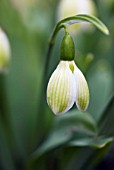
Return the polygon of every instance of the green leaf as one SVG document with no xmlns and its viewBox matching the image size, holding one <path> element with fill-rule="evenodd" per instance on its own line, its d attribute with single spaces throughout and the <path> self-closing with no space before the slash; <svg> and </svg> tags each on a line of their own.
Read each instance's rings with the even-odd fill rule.
<svg viewBox="0 0 114 170">
<path fill-rule="evenodd" d="M 6 93 L 5 97 L 7 97 L 8 101 L 7 100 L 6 107 L 8 104 L 8 108 L 4 108 L 9 111 L 8 112 L 7 116 L 10 121 L 11 125 L 12 133 L 14 135 L 11 135 L 12 147 L 14 151 L 21 159 L 35 147 L 38 139 L 40 140 L 38 129 L 36 126 L 40 126 L 42 124 L 43 128 L 41 133 L 43 136 L 43 130 L 45 130 L 43 123 L 39 125 L 37 116 L 40 112 L 38 114 L 37 107 L 37 99 L 41 90 L 40 85 L 42 71 L 38 71 L 43 69 L 42 62 L 37 62 L 37 60 L 41 61 L 40 60 L 43 55 L 44 51 L 40 50 L 42 46 L 41 39 L 43 40 L 44 35 L 40 34 L 40 38 L 37 34 L 32 33 L 26 25 L 21 16 L 20 13 L 14 5 L 10 0 L 0 0 L 0 24 L 7 34 L 9 38 L 11 45 L 12 57 L 10 71 L 5 78 L 5 83 Z M 43 120 L 46 118 L 40 118 Z M 37 38 L 37 43 L 36 41 Z"/>
<path fill-rule="evenodd" d="M 108 100 L 107 105 L 105 107 L 104 112 L 103 110 L 102 116 L 99 121 L 98 123 L 101 135 L 102 134 L 106 134 L 112 136 L 114 136 L 114 120 L 113 122 L 114 118 L 114 93 L 110 98 L 110 100 Z"/>
<path fill-rule="evenodd" d="M 113 88 L 113 72 L 110 66 L 106 60 L 102 59 L 102 60 L 97 61 L 95 65 L 92 67 L 91 68 L 88 74 L 88 80 L 89 88 L 91 96 L 90 102 L 88 110 L 94 117 L 98 123 L 99 120 L 102 116 L 104 109 L 104 108 L 109 97 L 112 92 Z"/>
<path fill-rule="evenodd" d="M 32 159 L 36 159 L 43 154 L 50 150 L 58 147 L 59 146 L 64 145 L 72 139 L 74 135 L 79 133 L 79 132 L 86 135 L 92 136 L 96 136 L 97 132 L 97 129 L 96 124 L 94 120 L 89 113 L 83 113 L 79 111 L 71 111 L 66 114 L 59 117 L 60 116 L 56 117 L 53 123 L 52 132 L 51 130 L 50 134 L 44 142 L 33 154 L 31 158 Z"/>
<path fill-rule="evenodd" d="M 100 136 L 98 137 L 93 138 L 89 137 L 85 137 L 77 138 L 74 140 L 68 143 L 68 146 L 75 146 L 79 147 L 80 146 L 81 147 L 90 146 L 98 148 L 102 148 L 105 147 L 105 146 L 113 141 L 113 138 L 111 137 L 105 137 L 107 138 Z"/>
<path fill-rule="evenodd" d="M 108 100 L 106 104 L 101 117 L 98 123 L 99 123 L 99 126 L 104 120 L 105 119 L 107 118 L 107 112 L 109 112 L 110 114 L 111 110 L 114 110 L 114 93 L 113 93 Z"/>
<path fill-rule="evenodd" d="M 79 132 L 90 135 L 94 135 L 98 132 L 97 131 L 96 123 L 93 118 L 89 113 L 85 112 L 83 112 L 74 110 L 69 112 L 68 113 L 61 116 L 56 117 L 54 124 L 54 129 L 61 131 L 61 129 L 68 132 L 72 133 L 75 132 Z"/>
<path fill-rule="evenodd" d="M 7 134 L 6 126 L 3 125 L 3 121 L 1 116 L 0 117 L 0 168 L 1 170 L 1 166 L 4 170 L 8 170 L 10 169 L 15 170 L 15 167 L 13 158 L 10 148 L 11 147 L 9 142 L 9 138 L 8 138 L 9 136 Z M 1 111 L 0 114 L 1 115 Z"/>
</svg>

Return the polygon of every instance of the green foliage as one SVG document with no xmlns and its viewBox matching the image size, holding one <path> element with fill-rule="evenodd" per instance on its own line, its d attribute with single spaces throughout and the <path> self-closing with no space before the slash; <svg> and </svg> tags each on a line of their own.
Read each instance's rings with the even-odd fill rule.
<svg viewBox="0 0 114 170">
<path fill-rule="evenodd" d="M 105 155 L 109 151 L 109 147 L 113 140 L 114 130 L 114 99 L 113 95 L 114 87 L 114 58 L 113 60 L 114 26 L 113 22 L 114 18 L 113 7 L 112 5 L 107 6 L 105 2 L 96 1 L 99 18 L 107 25 L 110 31 L 110 36 L 105 36 L 100 33 L 100 31 L 94 30 L 91 32 L 81 32 L 73 38 L 76 44 L 77 53 L 75 59 L 77 64 L 83 71 L 87 78 L 90 90 L 90 104 L 87 112 L 84 113 L 77 111 L 75 105 L 73 109 L 64 115 L 58 117 L 54 116 L 46 105 L 45 90 L 47 83 L 47 78 L 54 67 L 55 67 L 57 60 L 54 58 L 59 56 L 60 44 L 60 40 L 63 35 L 63 31 L 56 41 L 56 45 L 52 54 L 52 59 L 50 61 L 51 65 L 50 70 L 47 69 L 49 64 L 46 60 L 45 56 L 47 48 L 48 40 L 49 36 L 56 21 L 54 17 L 57 9 L 58 1 L 53 1 L 49 0 L 45 2 L 40 1 L 25 7 L 21 6 L 19 7 L 14 5 L 13 0 L 0 0 L 0 25 L 6 32 L 11 45 L 12 59 L 9 73 L 6 76 L 0 75 L 0 169 L 2 170 L 33 169 L 31 170 L 40 169 L 40 170 L 49 169 L 69 170 L 92 170 L 95 166 Z M 102 31 L 103 33 L 108 34 L 107 28 L 105 26 L 101 21 L 93 17 L 86 15 L 78 15 L 59 21 L 51 37 L 50 45 L 52 50 L 54 40 L 58 30 L 76 22 L 80 20 L 90 22 Z M 89 53 L 94 57 L 92 59 L 87 57 Z"/>
</svg>

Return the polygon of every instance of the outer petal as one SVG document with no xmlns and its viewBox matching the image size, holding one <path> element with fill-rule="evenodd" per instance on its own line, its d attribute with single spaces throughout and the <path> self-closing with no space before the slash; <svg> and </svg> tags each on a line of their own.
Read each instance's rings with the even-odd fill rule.
<svg viewBox="0 0 114 170">
<path fill-rule="evenodd" d="M 67 61 L 60 61 L 59 65 L 53 73 L 49 81 L 47 89 L 47 100 L 48 104 L 52 110 L 55 114 L 59 114 L 67 112 L 73 105 L 76 97 L 75 90 L 75 80 L 72 72 L 70 68 L 69 67 L 69 62 Z"/>
<path fill-rule="evenodd" d="M 76 104 L 79 110 L 84 111 L 87 109 L 89 102 L 89 91 L 87 83 L 85 78 L 81 71 L 79 70 L 75 63 L 74 64 L 74 75 L 76 83 Z"/>
</svg>

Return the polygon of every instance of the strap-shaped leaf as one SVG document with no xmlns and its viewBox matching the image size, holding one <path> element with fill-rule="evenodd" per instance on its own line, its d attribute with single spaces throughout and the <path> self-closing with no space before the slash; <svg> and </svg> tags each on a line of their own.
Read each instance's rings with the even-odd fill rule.
<svg viewBox="0 0 114 170">
<path fill-rule="evenodd" d="M 107 103 L 102 114 L 102 116 L 99 121 L 98 123 L 100 131 L 100 134 L 104 134 L 102 135 L 107 134 L 109 136 L 114 136 L 114 120 L 113 122 L 114 118 L 114 94 L 111 95 L 113 96 L 111 96 L 109 101 Z"/>
<path fill-rule="evenodd" d="M 10 170 L 16 170 L 15 167 L 13 158 L 11 154 L 10 145 L 8 142 L 8 137 L 6 133 L 6 126 L 3 125 L 3 120 L 1 116 L 1 111 L 0 114 L 0 165 L 1 163 L 0 168 L 1 170 L 1 166 L 4 170 L 12 169 Z"/>
<path fill-rule="evenodd" d="M 96 136 L 97 132 L 97 126 L 95 121 L 91 115 L 89 113 L 85 112 L 84 113 L 80 111 L 69 111 L 68 113 L 61 116 L 56 117 L 54 123 L 53 131 L 58 130 L 56 131 L 61 131 L 71 133 L 75 133 L 79 132 L 92 136 Z"/>
<path fill-rule="evenodd" d="M 59 117 L 55 117 L 55 119 L 53 123 L 52 130 L 50 133 L 50 134 L 41 146 L 37 148 L 35 152 L 31 155 L 27 161 L 28 163 L 28 165 L 32 164 L 42 155 L 60 146 L 64 146 L 69 147 L 73 146 L 82 147 L 94 147 L 101 148 L 112 142 L 113 138 L 108 138 L 97 136 L 97 129 L 96 124 L 94 120 L 89 113 L 85 112 L 86 113 L 83 113 L 79 111 L 71 111 L 66 114 Z"/>
<path fill-rule="evenodd" d="M 77 138 L 74 140 L 69 142 L 68 145 L 69 146 L 84 147 L 89 146 L 98 148 L 102 148 L 105 147 L 105 146 L 113 141 L 113 138 L 111 137 L 104 137 L 100 136 L 98 137 L 93 138 L 89 137 L 83 137 Z"/>
<path fill-rule="evenodd" d="M 56 117 L 53 123 L 52 130 L 50 133 L 50 134 L 41 146 L 37 149 L 36 150 L 33 154 L 31 158 L 32 159 L 36 159 L 40 156 L 48 151 L 49 151 L 58 147 L 64 145 L 74 138 L 75 135 L 80 133 L 86 136 L 91 136 L 92 138 L 96 136 L 97 134 L 97 129 L 96 124 L 94 120 L 90 114 L 86 112 L 84 113 L 83 113 L 79 111 L 71 111 L 67 113 L 67 114 Z"/>
</svg>

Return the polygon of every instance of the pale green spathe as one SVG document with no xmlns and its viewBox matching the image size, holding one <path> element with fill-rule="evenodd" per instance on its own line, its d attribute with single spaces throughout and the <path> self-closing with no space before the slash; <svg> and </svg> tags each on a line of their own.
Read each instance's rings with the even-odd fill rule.
<svg viewBox="0 0 114 170">
<path fill-rule="evenodd" d="M 85 111 L 87 109 L 89 101 L 89 92 L 87 83 L 83 75 L 74 62 L 75 61 L 60 61 L 60 62 L 55 70 L 52 75 L 49 81 L 47 89 L 47 100 L 48 104 L 53 112 L 57 115 L 60 114 L 67 112 L 73 105 L 76 101 L 76 104 L 79 110 Z"/>
</svg>

